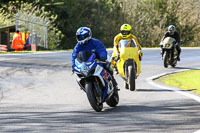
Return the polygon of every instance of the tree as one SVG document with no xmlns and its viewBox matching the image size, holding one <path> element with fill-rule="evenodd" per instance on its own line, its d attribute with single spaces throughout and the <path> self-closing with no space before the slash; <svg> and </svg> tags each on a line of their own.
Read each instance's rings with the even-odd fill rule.
<svg viewBox="0 0 200 133">
<path fill-rule="evenodd" d="M 166 31 L 168 26 L 172 24 L 176 26 L 177 27 L 177 31 L 180 33 L 181 37 L 181 43 L 183 46 L 187 46 L 195 42 L 197 46 L 199 44 L 198 43 L 197 36 L 200 31 L 199 24 L 200 26 L 199 19 L 199 13 L 195 12 L 198 8 L 196 6 L 198 1 L 182 0 L 167 0 L 169 1 L 163 0 L 144 0 L 140 1 L 137 1 L 137 3 L 134 7 L 130 8 L 127 9 L 127 12 L 133 12 L 130 14 L 128 14 L 128 18 L 126 18 L 133 26 L 136 35 L 139 39 L 143 47 L 144 46 L 159 46 L 160 41 L 163 35 Z M 195 10 L 190 10 L 193 9 Z"/>
<path fill-rule="evenodd" d="M 53 14 L 49 11 L 45 11 L 45 7 L 43 5 L 42 7 L 37 3 L 39 2 L 32 3 L 28 3 L 21 1 L 11 1 L 7 4 L 3 5 L 1 9 L 0 10 L 0 15 L 2 19 L 0 20 L 0 24 L 3 25 L 14 24 L 15 22 L 15 15 L 19 12 L 23 13 L 21 14 L 25 14 L 28 16 L 33 16 L 41 18 L 41 20 L 49 20 L 50 22 L 48 26 L 48 31 L 49 35 L 48 38 L 48 42 L 49 48 L 55 48 L 59 45 L 61 40 L 63 36 L 61 32 L 55 25 L 55 21 L 57 17 L 56 15 L 51 15 Z M 39 30 L 38 33 L 37 33 L 37 29 L 35 32 L 39 35 Z M 26 23 L 24 23 L 24 26 L 26 26 Z M 27 30 L 26 32 L 28 32 Z"/>
<path fill-rule="evenodd" d="M 120 3 L 116 2 L 114 1 L 116 0 L 95 0 L 97 1 L 91 0 L 65 0 L 63 5 L 58 6 L 54 4 L 49 5 L 47 8 L 50 10 L 54 9 L 54 13 L 58 15 L 58 19 L 56 21 L 58 28 L 62 31 L 65 36 L 59 46 L 60 49 L 65 49 L 74 48 L 75 44 L 77 43 L 75 35 L 78 28 L 84 26 L 90 27 L 92 31 L 92 35 L 93 37 L 101 40 L 106 46 L 107 47 L 112 47 L 113 45 L 113 39 L 115 35 L 119 32 L 120 25 L 121 25 L 123 20 L 120 18 L 122 17 Z"/>
</svg>

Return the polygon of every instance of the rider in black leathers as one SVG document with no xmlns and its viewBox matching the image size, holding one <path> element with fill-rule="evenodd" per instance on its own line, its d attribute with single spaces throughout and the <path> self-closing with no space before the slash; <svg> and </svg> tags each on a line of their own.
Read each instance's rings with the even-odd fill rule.
<svg viewBox="0 0 200 133">
<path fill-rule="evenodd" d="M 168 30 L 163 37 L 161 41 L 160 46 L 162 50 L 161 54 L 162 52 L 162 58 L 164 53 L 162 47 L 163 49 L 163 43 L 162 45 L 163 40 L 167 37 L 171 37 L 175 39 L 176 40 L 176 44 L 175 45 L 178 53 L 177 60 L 180 61 L 180 55 L 181 51 L 180 44 L 180 37 L 179 33 L 175 30 L 175 26 L 174 25 L 170 25 L 168 28 Z"/>
</svg>

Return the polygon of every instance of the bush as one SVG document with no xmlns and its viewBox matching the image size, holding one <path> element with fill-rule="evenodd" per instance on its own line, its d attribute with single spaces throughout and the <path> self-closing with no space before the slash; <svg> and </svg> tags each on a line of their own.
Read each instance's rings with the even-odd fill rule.
<svg viewBox="0 0 200 133">
<path fill-rule="evenodd" d="M 197 36 L 199 36 L 200 28 L 200 22 L 198 21 L 199 17 L 199 12 L 196 11 L 198 10 L 197 3 L 199 1 L 181 0 L 167 0 L 169 1 L 163 0 L 143 0 L 141 1 L 137 1 L 137 5 L 136 3 L 134 7 L 128 9 L 127 12 L 131 12 L 133 13 L 129 14 L 127 19 L 132 26 L 133 24 L 134 33 L 138 38 L 141 43 L 142 46 L 150 47 L 159 46 L 160 41 L 162 37 L 166 31 L 168 26 L 173 24 L 174 25 L 175 25 L 177 30 L 180 34 L 181 38 L 181 44 L 184 46 L 194 46 L 194 42 L 198 46 L 199 41 Z M 131 3 L 126 3 L 129 4 Z"/>
</svg>

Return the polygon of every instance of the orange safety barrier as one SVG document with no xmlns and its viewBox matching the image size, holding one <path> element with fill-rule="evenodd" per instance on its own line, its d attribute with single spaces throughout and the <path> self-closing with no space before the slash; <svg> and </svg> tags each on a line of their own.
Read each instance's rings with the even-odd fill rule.
<svg viewBox="0 0 200 133">
<path fill-rule="evenodd" d="M 7 45 L 0 45 L 0 52 L 7 52 L 8 48 L 7 50 Z"/>
<path fill-rule="evenodd" d="M 31 44 L 31 49 L 32 51 L 36 51 L 36 44 Z"/>
</svg>

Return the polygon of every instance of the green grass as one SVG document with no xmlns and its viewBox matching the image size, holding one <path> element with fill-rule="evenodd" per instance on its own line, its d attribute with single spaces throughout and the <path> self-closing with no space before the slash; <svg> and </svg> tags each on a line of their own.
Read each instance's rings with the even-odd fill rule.
<svg viewBox="0 0 200 133">
<path fill-rule="evenodd" d="M 190 90 L 198 94 L 199 96 L 200 94 L 200 70 L 189 70 L 187 71 L 181 72 L 173 74 L 168 75 L 161 77 L 158 79 L 155 80 L 161 82 L 162 82 L 168 85 L 176 87 L 183 89 Z"/>
</svg>

